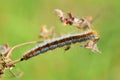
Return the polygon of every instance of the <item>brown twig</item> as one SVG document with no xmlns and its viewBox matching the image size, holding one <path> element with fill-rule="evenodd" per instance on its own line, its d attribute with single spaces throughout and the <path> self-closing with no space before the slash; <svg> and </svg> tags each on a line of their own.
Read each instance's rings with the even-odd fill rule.
<svg viewBox="0 0 120 80">
<path fill-rule="evenodd" d="M 39 43 L 43 41 L 33 41 L 31 42 L 27 42 L 20 44 L 16 45 L 9 50 L 9 52 L 8 52 L 6 57 L 8 58 L 11 54 L 13 50 L 19 47 L 31 44 Z"/>
</svg>

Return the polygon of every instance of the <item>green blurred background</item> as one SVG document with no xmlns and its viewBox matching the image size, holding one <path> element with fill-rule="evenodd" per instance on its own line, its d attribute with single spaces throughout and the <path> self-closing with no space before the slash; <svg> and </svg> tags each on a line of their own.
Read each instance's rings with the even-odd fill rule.
<svg viewBox="0 0 120 80">
<path fill-rule="evenodd" d="M 100 15 L 93 23 L 94 29 L 95 29 L 99 32 L 101 40 L 98 43 L 98 45 L 102 53 L 103 54 L 97 55 L 99 54 L 95 54 L 89 50 L 81 48 L 77 45 L 73 46 L 69 51 L 65 52 L 64 52 L 63 48 L 61 48 L 51 51 L 47 52 L 46 54 L 40 55 L 29 60 L 17 64 L 15 69 L 19 69 L 24 72 L 24 73 L 23 77 L 19 78 L 19 80 L 120 80 L 120 54 L 119 50 L 120 40 L 120 21 L 119 23 L 120 15 L 120 1 L 118 0 L 57 0 L 53 1 L 49 0 L 0 0 L 0 44 L 9 43 L 11 47 L 12 46 L 13 46 L 20 43 L 31 41 L 39 40 L 38 36 L 40 32 L 40 26 L 44 24 L 45 24 L 49 27 L 54 26 L 56 27 L 56 32 L 64 34 L 69 33 L 75 30 L 75 28 L 71 27 L 65 27 L 59 22 L 58 18 L 54 13 L 54 9 L 58 8 L 59 9 L 63 10 L 65 12 L 71 12 L 75 15 L 79 17 L 84 16 L 93 16 Z M 19 58 L 28 50 L 33 46 L 28 46 L 19 48 L 14 51 L 13 52 L 13 56 L 12 54 L 14 60 Z M 2 79 L 4 80 L 16 80 L 16 78 L 10 77 L 12 75 L 6 71 L 5 75 L 9 77 Z"/>
</svg>

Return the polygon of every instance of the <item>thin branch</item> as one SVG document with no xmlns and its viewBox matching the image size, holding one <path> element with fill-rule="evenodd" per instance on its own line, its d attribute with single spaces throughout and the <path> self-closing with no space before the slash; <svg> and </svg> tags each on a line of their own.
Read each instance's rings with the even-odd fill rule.
<svg viewBox="0 0 120 80">
<path fill-rule="evenodd" d="M 13 50 L 19 47 L 31 44 L 39 43 L 43 41 L 33 41 L 31 42 L 27 42 L 16 45 L 9 50 L 9 52 L 8 52 L 6 57 L 8 58 L 11 54 Z"/>
<path fill-rule="evenodd" d="M 20 59 L 13 61 L 5 65 L 7 66 L 11 66 L 19 62 L 21 62 L 21 59 Z"/>
</svg>

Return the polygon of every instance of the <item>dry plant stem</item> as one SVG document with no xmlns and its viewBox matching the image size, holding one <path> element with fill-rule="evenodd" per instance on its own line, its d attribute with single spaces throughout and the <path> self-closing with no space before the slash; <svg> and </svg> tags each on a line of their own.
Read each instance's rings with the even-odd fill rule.
<svg viewBox="0 0 120 80">
<path fill-rule="evenodd" d="M 26 42 L 21 44 L 15 45 L 15 46 L 11 48 L 6 57 L 8 58 L 11 54 L 13 50 L 19 47 L 31 44 L 39 43 L 43 41 L 33 41 L 31 42 Z"/>
<path fill-rule="evenodd" d="M 6 66 L 10 66 L 15 64 L 22 61 L 20 60 L 22 59 L 18 59 L 18 60 L 13 61 L 7 64 L 6 65 Z"/>
<path fill-rule="evenodd" d="M 9 69 L 9 71 L 13 76 L 17 78 L 16 74 L 11 71 L 11 69 Z"/>
</svg>

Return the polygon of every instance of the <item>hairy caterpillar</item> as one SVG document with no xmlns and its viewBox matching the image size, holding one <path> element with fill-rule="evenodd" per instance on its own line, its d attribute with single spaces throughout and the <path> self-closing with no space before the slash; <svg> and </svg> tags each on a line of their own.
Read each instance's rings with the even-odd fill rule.
<svg viewBox="0 0 120 80">
<path fill-rule="evenodd" d="M 90 40 L 94 40 L 95 38 L 96 37 L 97 37 L 96 31 L 88 31 L 90 32 L 86 32 L 79 34 L 75 34 L 69 35 L 62 37 L 51 40 L 47 42 L 45 42 L 37 46 L 24 54 L 21 60 L 26 60 L 33 57 L 34 56 L 36 56 L 43 53 L 47 52 L 47 51 L 55 49 L 63 46 L 72 44 L 76 43 L 83 42 Z"/>
</svg>

